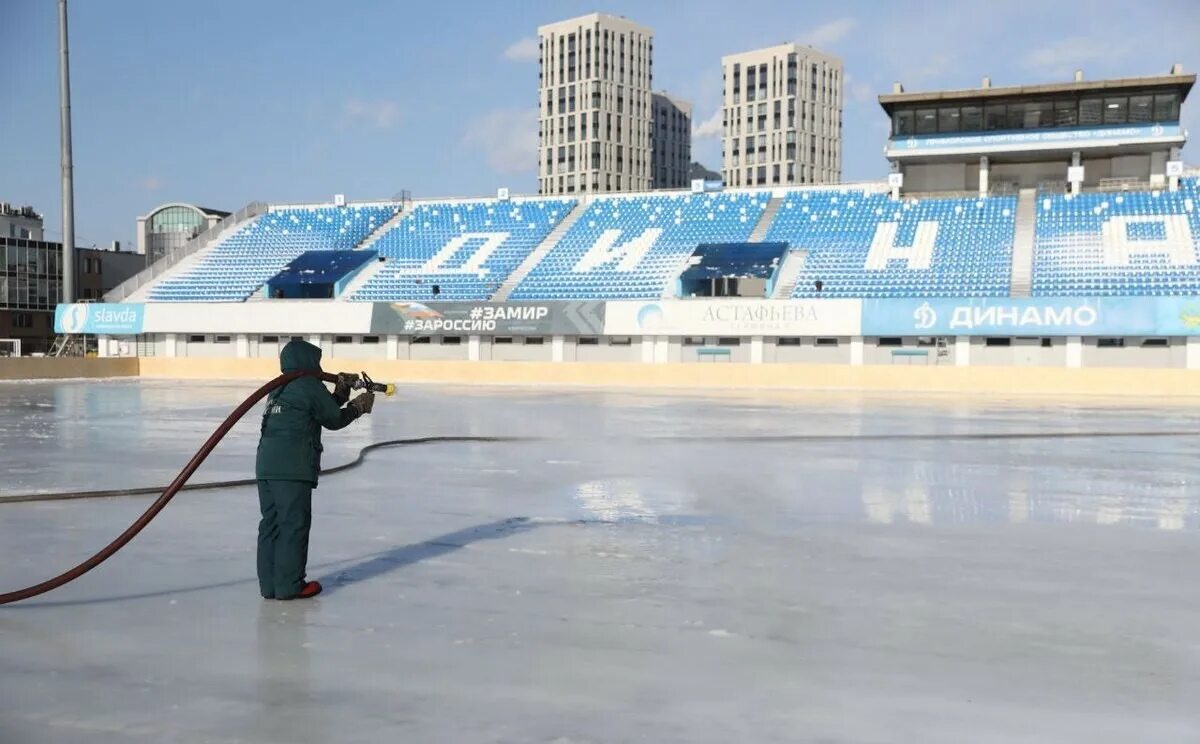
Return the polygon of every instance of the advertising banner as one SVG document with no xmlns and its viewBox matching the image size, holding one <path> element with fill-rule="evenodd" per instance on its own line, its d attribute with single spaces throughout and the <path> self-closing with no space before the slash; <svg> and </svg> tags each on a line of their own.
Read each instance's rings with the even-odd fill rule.
<svg viewBox="0 0 1200 744">
<path fill-rule="evenodd" d="M 56 333 L 71 334 L 136 335 L 143 333 L 144 305 L 132 303 L 74 303 L 56 305 L 54 327 Z"/>
<path fill-rule="evenodd" d="M 1183 336 L 1200 335 L 1200 297 L 1155 297 L 1158 310 L 1157 315 L 1157 330 L 1156 335 L 1173 336 Z"/>
<path fill-rule="evenodd" d="M 368 334 L 372 312 L 372 303 L 336 302 L 320 299 L 307 300 L 270 299 L 259 301 L 212 303 L 189 303 L 173 302 L 151 303 L 146 306 L 145 332 L 218 334 Z"/>
<path fill-rule="evenodd" d="M 1080 299 L 1046 298 L 915 299 L 884 299 L 863 301 L 863 336 L 929 336 L 933 335 L 994 336 L 1093 336 L 1200 335 L 1200 298 L 1117 297 Z"/>
<path fill-rule="evenodd" d="M 403 302 L 374 304 L 370 332 L 378 334 L 398 334 L 418 336 L 447 335 L 520 335 L 543 336 L 549 335 L 594 336 L 604 332 L 605 303 L 599 301 L 581 302 L 548 301 L 546 302 L 480 303 L 460 302 L 429 303 Z"/>
<path fill-rule="evenodd" d="M 604 331 L 610 335 L 767 336 L 852 336 L 859 334 L 861 321 L 861 301 L 852 299 L 808 300 L 722 299 L 696 300 L 633 301 L 607 302 Z"/>
</svg>

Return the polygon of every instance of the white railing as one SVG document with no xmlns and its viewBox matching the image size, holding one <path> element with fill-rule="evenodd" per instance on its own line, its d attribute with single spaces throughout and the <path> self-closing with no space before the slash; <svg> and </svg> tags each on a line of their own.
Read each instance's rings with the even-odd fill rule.
<svg viewBox="0 0 1200 744">
<path fill-rule="evenodd" d="M 182 246 L 170 250 L 147 268 L 113 288 L 104 297 L 105 302 L 122 302 L 140 288 L 153 281 L 171 269 L 181 260 L 207 247 L 226 229 L 265 212 L 269 206 L 264 203 L 255 201 L 227 216 L 194 237 Z"/>
<path fill-rule="evenodd" d="M 331 201 L 322 202 L 272 202 L 269 206 L 267 211 L 273 211 L 295 209 L 331 209 L 339 206 Z M 383 206 L 388 207 L 403 206 L 404 202 L 401 197 L 403 193 L 391 198 L 359 200 L 346 200 L 343 206 L 347 208 L 364 207 L 376 207 Z"/>
<path fill-rule="evenodd" d="M 1100 180 L 1096 190 L 1101 191 L 1128 191 L 1132 190 L 1141 191 L 1149 191 L 1155 188 L 1149 181 L 1136 177 L 1119 177 L 1115 178 L 1104 178 Z M 1157 188 L 1163 188 L 1162 185 Z"/>
</svg>

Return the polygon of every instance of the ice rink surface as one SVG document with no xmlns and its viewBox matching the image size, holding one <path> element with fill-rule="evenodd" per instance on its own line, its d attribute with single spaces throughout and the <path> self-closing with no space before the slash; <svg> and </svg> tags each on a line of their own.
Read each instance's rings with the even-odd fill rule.
<svg viewBox="0 0 1200 744">
<path fill-rule="evenodd" d="M 767 394 L 719 395 L 482 388 L 416 388 L 376 405 L 374 416 L 326 437 L 326 466 L 346 461 L 371 441 L 430 435 L 529 435 L 529 442 L 424 445 L 373 452 L 362 467 L 325 479 L 316 493 L 309 576 L 326 582 L 326 594 L 311 602 L 264 602 L 253 579 L 257 497 L 251 488 L 183 493 L 123 552 L 76 583 L 23 604 L 0 607 L 0 743 L 149 742 L 573 742 L 1191 742 L 1200 740 L 1200 480 L 1200 409 L 1121 403 L 960 402 L 955 399 Z M 255 386 L 247 383 L 0 383 L 0 494 L 161 484 L 168 481 L 224 415 Z M 139 514 L 151 499 L 132 498 L 0 505 L 0 592 L 42 581 L 103 546 Z M 250 477 L 258 424 L 257 410 L 220 447 L 197 479 Z M 1184 435 L 1013 439 L 990 435 L 1180 432 Z"/>
</svg>

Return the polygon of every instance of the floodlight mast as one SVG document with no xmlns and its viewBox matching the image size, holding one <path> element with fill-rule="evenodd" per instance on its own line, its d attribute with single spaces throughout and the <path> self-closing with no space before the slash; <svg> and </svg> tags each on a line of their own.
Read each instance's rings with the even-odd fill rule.
<svg viewBox="0 0 1200 744">
<path fill-rule="evenodd" d="M 59 0 L 60 115 L 62 239 L 63 250 L 62 263 L 61 301 L 67 303 L 73 302 L 76 296 L 75 277 L 75 251 L 73 193 L 73 168 L 70 99 L 67 0 Z"/>
</svg>

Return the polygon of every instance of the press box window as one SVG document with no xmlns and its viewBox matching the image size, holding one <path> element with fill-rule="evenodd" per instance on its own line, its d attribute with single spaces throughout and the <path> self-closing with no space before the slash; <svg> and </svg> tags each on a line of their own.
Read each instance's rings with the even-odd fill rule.
<svg viewBox="0 0 1200 744">
<path fill-rule="evenodd" d="M 840 344 L 838 338 L 832 337 L 818 337 L 815 341 L 815 346 L 836 347 Z"/>
<path fill-rule="evenodd" d="M 736 337 L 722 337 L 718 339 L 717 346 L 739 346 L 741 342 L 741 339 Z"/>
<path fill-rule="evenodd" d="M 217 344 L 228 344 L 232 342 L 232 337 L 227 335 L 218 335 L 214 337 L 213 342 Z"/>
<path fill-rule="evenodd" d="M 493 340 L 493 345 L 509 345 L 513 344 L 513 337 L 495 337 Z"/>
<path fill-rule="evenodd" d="M 682 340 L 682 345 L 686 347 L 691 346 L 703 346 L 706 340 L 702 337 L 684 337 Z"/>
<path fill-rule="evenodd" d="M 353 337 L 346 335 L 339 336 L 335 336 L 334 343 L 339 344 L 348 344 L 353 343 Z"/>
<path fill-rule="evenodd" d="M 903 345 L 903 340 L 899 337 L 882 337 L 878 339 L 877 346 L 882 347 L 898 347 Z"/>
<path fill-rule="evenodd" d="M 378 344 L 380 340 L 378 336 L 363 336 L 361 339 L 361 343 L 366 344 Z"/>
<path fill-rule="evenodd" d="M 440 339 L 441 345 L 461 345 L 462 337 L 458 336 L 445 336 Z"/>
<path fill-rule="evenodd" d="M 415 337 L 410 340 L 410 344 L 425 344 L 427 345 L 431 343 L 431 338 L 428 336 L 422 336 L 420 337 Z"/>
<path fill-rule="evenodd" d="M 268 335 L 260 337 L 260 343 L 268 343 L 277 344 L 279 341 L 279 337 L 277 336 Z"/>
<path fill-rule="evenodd" d="M 1169 340 L 1166 338 L 1147 338 L 1142 341 L 1141 346 L 1145 348 L 1161 348 L 1169 346 Z"/>
<path fill-rule="evenodd" d="M 990 347 L 1010 347 L 1012 339 L 1008 337 L 987 337 L 985 341 L 985 346 Z"/>
<path fill-rule="evenodd" d="M 1100 348 L 1121 348 L 1125 347 L 1125 338 L 1099 338 L 1096 345 Z"/>
<path fill-rule="evenodd" d="M 610 337 L 609 342 L 610 346 L 631 346 L 632 342 L 631 337 Z"/>
<path fill-rule="evenodd" d="M 203 335 L 189 335 L 187 338 L 188 343 L 207 343 L 207 337 Z"/>
<path fill-rule="evenodd" d="M 777 346 L 801 346 L 801 338 L 797 337 L 782 337 L 777 340 Z"/>
<path fill-rule="evenodd" d="M 524 337 L 524 345 L 544 345 L 544 337 Z"/>
<path fill-rule="evenodd" d="M 583 346 L 584 345 L 599 345 L 599 337 L 579 337 L 577 340 L 577 345 Z"/>
</svg>

